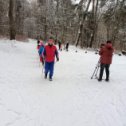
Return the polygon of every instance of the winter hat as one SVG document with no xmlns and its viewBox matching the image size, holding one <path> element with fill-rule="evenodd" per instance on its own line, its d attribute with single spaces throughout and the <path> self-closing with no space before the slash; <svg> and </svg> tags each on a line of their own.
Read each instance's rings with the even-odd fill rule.
<svg viewBox="0 0 126 126">
<path fill-rule="evenodd" d="M 109 39 L 106 43 L 112 43 Z"/>
</svg>

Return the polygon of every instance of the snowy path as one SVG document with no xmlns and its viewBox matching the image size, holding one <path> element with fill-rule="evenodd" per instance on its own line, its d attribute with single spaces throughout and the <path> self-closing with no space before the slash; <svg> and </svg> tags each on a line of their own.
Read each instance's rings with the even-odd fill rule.
<svg viewBox="0 0 126 126">
<path fill-rule="evenodd" d="M 109 83 L 105 82 L 98 82 L 95 79 L 91 80 L 90 78 L 93 71 L 98 60 L 99 56 L 94 54 L 94 52 L 88 52 L 86 55 L 83 50 L 79 50 L 76 54 L 73 46 L 69 52 L 60 52 L 60 62 L 55 63 L 55 68 L 54 81 L 51 82 L 43 78 L 42 69 L 39 65 L 37 52 L 35 43 L 16 43 L 15 45 L 16 47 L 11 46 L 10 42 L 6 41 L 0 40 L 0 126 L 126 126 L 126 83 L 126 57 L 122 56 L 120 57 L 116 55 L 114 56 L 113 63 L 111 67 L 111 78 Z"/>
</svg>

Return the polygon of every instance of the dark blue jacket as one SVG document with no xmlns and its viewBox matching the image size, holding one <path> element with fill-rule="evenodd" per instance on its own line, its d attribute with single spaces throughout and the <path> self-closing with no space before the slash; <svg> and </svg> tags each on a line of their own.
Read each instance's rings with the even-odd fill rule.
<svg viewBox="0 0 126 126">
<path fill-rule="evenodd" d="M 42 57 L 44 50 L 44 45 L 41 45 L 38 52 L 40 57 L 41 55 Z"/>
</svg>

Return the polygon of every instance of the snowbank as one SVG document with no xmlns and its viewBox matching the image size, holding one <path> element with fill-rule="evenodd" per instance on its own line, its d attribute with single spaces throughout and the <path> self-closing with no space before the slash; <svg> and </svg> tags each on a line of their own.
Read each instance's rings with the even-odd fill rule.
<svg viewBox="0 0 126 126">
<path fill-rule="evenodd" d="M 99 58 L 99 56 L 94 53 L 89 51 L 86 54 L 84 50 L 78 49 L 78 53 L 75 53 L 76 48 L 70 46 L 70 50 L 68 52 L 64 51 L 60 52 L 60 61 L 55 63 L 55 67 L 54 80 L 51 82 L 44 79 L 44 77 L 41 64 L 40 65 L 36 47 L 36 42 L 31 39 L 29 43 L 17 42 L 13 42 L 13 43 L 8 40 L 0 40 L 0 126 L 125 126 L 126 124 L 126 90 L 126 76 L 126 57 L 122 56 L 114 55 L 113 59 L 113 63 L 110 68 L 111 71 L 110 82 L 104 82 L 106 81 L 99 82 L 95 79 L 90 79 Z"/>
</svg>

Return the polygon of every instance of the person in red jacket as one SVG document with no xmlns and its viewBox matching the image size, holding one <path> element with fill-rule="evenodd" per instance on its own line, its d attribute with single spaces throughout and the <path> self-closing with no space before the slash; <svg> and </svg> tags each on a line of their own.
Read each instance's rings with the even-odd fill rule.
<svg viewBox="0 0 126 126">
<path fill-rule="evenodd" d="M 45 46 L 44 52 L 43 55 L 44 53 L 45 65 L 45 80 L 47 78 L 48 72 L 49 74 L 49 80 L 52 81 L 53 71 L 54 73 L 54 67 L 55 57 L 56 55 L 57 61 L 59 61 L 59 57 L 57 49 L 55 45 L 54 46 L 54 42 L 53 39 L 49 39 L 48 41 L 48 45 Z"/>
<path fill-rule="evenodd" d="M 102 47 L 99 52 L 100 58 L 100 72 L 98 80 L 99 81 L 103 80 L 102 79 L 103 73 L 105 68 L 106 74 L 106 79 L 104 80 L 109 81 L 109 73 L 110 75 L 109 69 L 110 65 L 112 62 L 112 58 L 114 50 L 112 46 L 112 45 L 111 41 L 107 41 L 105 45 L 103 46 Z"/>
</svg>

